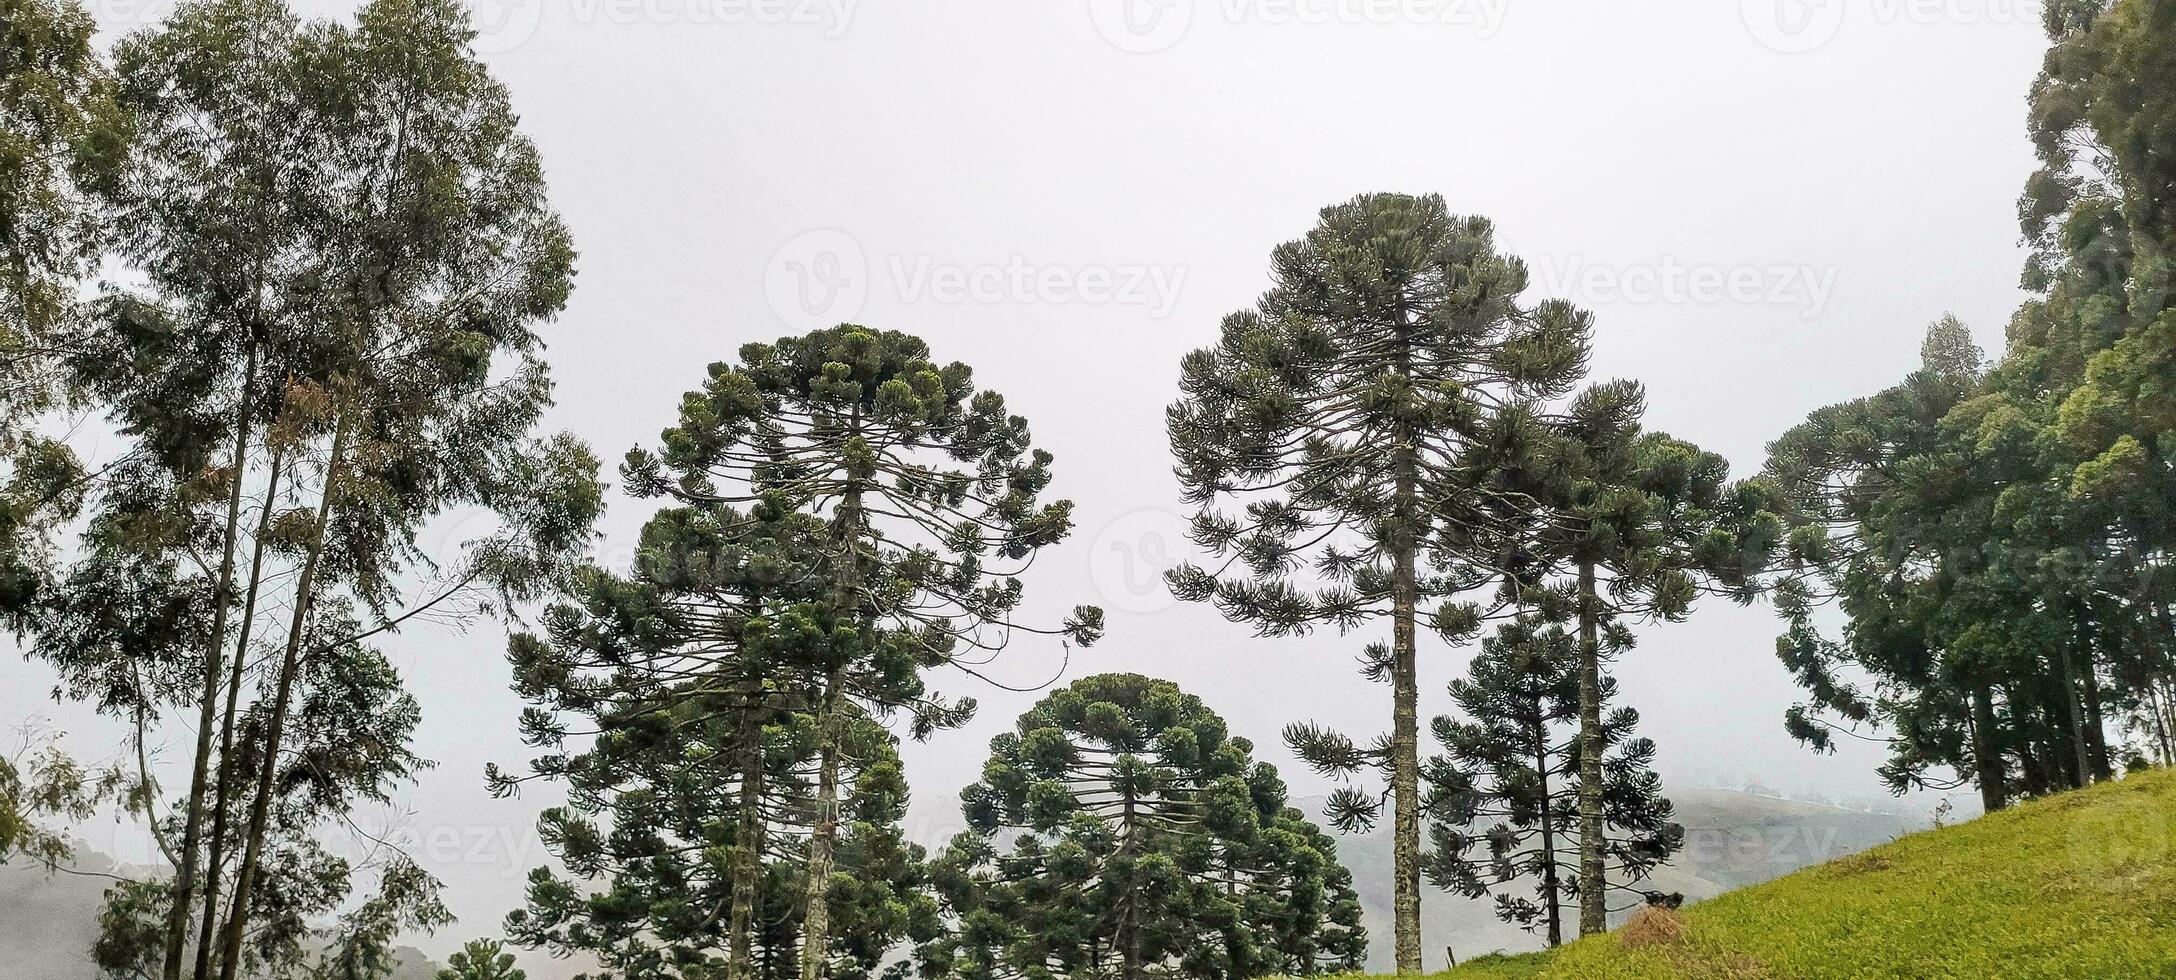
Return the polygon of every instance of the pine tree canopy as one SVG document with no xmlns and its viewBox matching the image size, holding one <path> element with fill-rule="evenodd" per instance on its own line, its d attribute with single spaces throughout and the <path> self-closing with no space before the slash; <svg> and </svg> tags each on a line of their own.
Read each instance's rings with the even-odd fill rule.
<svg viewBox="0 0 2176 980">
<path fill-rule="evenodd" d="M 1472 898 L 1494 896 L 1498 917 L 1544 934 L 1552 946 L 1564 941 L 1562 908 L 1580 892 L 1578 809 L 1580 775 L 1578 639 L 1557 620 L 1530 614 L 1500 626 L 1449 692 L 1458 715 L 1436 717 L 1432 731 L 1445 752 L 1430 760 L 1427 772 L 1432 846 L 1426 873 L 1436 886 Z M 1650 769 L 1655 752 L 1653 741 L 1634 737 L 1638 712 L 1620 705 L 1603 717 L 1605 854 L 1612 911 L 1637 905 L 1641 881 L 1683 845 L 1683 829 L 1670 821 L 1674 807 L 1660 795 L 1660 778 Z M 1631 636 L 1621 629 L 1613 630 L 1608 646 L 1613 655 L 1630 648 Z M 1616 703 L 1617 683 L 1605 674 L 1600 686 L 1604 706 Z"/>
<path fill-rule="evenodd" d="M 960 924 L 958 935 L 923 952 L 928 968 L 965 978 L 1065 976 L 1231 978 L 1333 972 L 1356 967 L 1366 951 L 1357 898 L 1328 838 L 1289 805 L 1273 767 L 1251 761 L 1251 743 L 1230 735 L 1222 719 L 1171 683 L 1130 674 L 1085 678 L 1051 695 L 1020 718 L 1015 731 L 995 738 L 983 780 L 961 793 L 969 828 L 939 861 L 938 883 Z"/>
</svg>

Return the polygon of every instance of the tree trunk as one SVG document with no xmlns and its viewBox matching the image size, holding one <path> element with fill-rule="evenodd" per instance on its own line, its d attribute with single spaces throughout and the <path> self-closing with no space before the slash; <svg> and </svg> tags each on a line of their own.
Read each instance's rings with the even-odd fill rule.
<svg viewBox="0 0 2176 980">
<path fill-rule="evenodd" d="M 220 892 L 220 877 L 224 862 L 229 808 L 232 804 L 233 742 L 239 699 L 262 583 L 268 533 L 275 506 L 284 460 L 284 446 L 273 447 L 266 496 L 254 536 L 250 572 L 236 644 L 236 655 L 231 665 L 220 727 L 219 763 L 214 798 L 213 823 L 205 875 L 203 909 L 193 973 L 194 980 L 210 980 L 213 976 L 213 952 L 216 942 Z"/>
<path fill-rule="evenodd" d="M 2147 684 L 2161 765 L 2166 766 L 2176 764 L 2176 741 L 2172 741 L 2172 735 L 2176 735 L 2176 726 L 2171 725 L 2169 686 L 2165 679 L 2155 678 Z"/>
<path fill-rule="evenodd" d="M 850 664 L 840 663 L 828 670 L 817 715 L 819 771 L 816 811 L 810 837 L 803 928 L 801 980 L 824 980 L 822 971 L 828 959 L 829 924 L 828 883 L 833 868 L 838 820 L 839 726 L 845 676 Z M 866 518 L 862 505 L 864 487 L 858 478 L 851 478 L 843 486 L 836 518 L 836 536 L 845 553 L 840 559 L 838 608 L 854 618 L 855 622 L 873 635 L 874 604 L 864 599 L 861 545 Z M 862 408 L 857 404 L 851 412 L 849 444 L 861 442 Z"/>
<path fill-rule="evenodd" d="M 1540 808 L 1538 812 L 1544 862 L 1543 867 L 1542 896 L 1547 918 L 1546 944 L 1552 949 L 1563 944 L 1562 914 L 1555 842 L 1555 824 L 1552 814 L 1547 737 L 1543 723 L 1537 720 L 1534 726 L 1533 738 L 1539 788 Z"/>
<path fill-rule="evenodd" d="M 2103 711 L 2103 701 L 2096 668 L 2089 663 L 2083 675 L 2088 743 L 2094 773 L 2096 780 L 2105 780 L 2113 778 L 2112 756 L 2106 734 Z"/>
<path fill-rule="evenodd" d="M 1419 790 L 1416 628 L 1417 584 L 1415 531 L 1417 480 L 1412 448 L 1401 447 L 1398 463 L 1398 522 L 1393 590 L 1394 632 L 1391 671 L 1394 704 L 1391 743 L 1394 863 L 1394 930 L 1395 966 L 1399 975 L 1418 975 L 1423 971 L 1420 918 L 1421 901 L 1420 840 L 1418 798 Z"/>
<path fill-rule="evenodd" d="M 190 915 L 194 909 L 211 757 L 234 576 L 249 445 L 253 428 L 252 410 L 260 347 L 253 338 L 249 343 L 238 404 L 221 560 L 214 595 L 213 623 L 204 656 L 202 693 L 199 705 L 198 726 L 180 857 L 166 923 L 161 973 L 163 980 L 179 980 L 184 955 Z M 237 650 L 238 660 L 246 652 Z"/>
<path fill-rule="evenodd" d="M 759 677 L 751 677 L 740 732 L 742 742 L 739 764 L 741 771 L 739 824 L 736 833 L 731 903 L 729 953 L 727 980 L 754 980 L 752 945 L 758 881 L 762 873 L 761 841 L 763 830 L 761 815 L 764 758 L 761 721 L 755 704 L 762 698 L 762 683 Z"/>
<path fill-rule="evenodd" d="M 1604 750 L 1601 726 L 1598 622 L 1599 616 L 1595 562 L 1582 557 L 1579 567 L 1580 602 L 1579 606 L 1580 632 L 1578 676 L 1579 702 L 1579 783 L 1578 788 L 1580 879 L 1580 936 L 1594 935 L 1607 931 L 1606 867 L 1603 846 L 1604 830 L 1602 757 Z"/>
<path fill-rule="evenodd" d="M 266 734 L 241 865 L 236 874 L 235 889 L 223 944 L 223 958 L 220 964 L 220 980 L 236 980 L 248 923 L 249 902 L 267 831 L 282 736 L 297 674 L 330 516 L 336 504 L 350 427 L 349 414 L 343 409 L 337 422 L 312 539 L 297 581 L 294 608 L 281 666 L 277 676 L 273 711 Z"/>
<path fill-rule="evenodd" d="M 2066 720 L 2072 758 L 2067 761 L 2075 768 L 2071 775 L 2073 785 L 2081 788 L 2091 783 L 2092 770 L 2085 728 L 2084 714 L 2079 693 L 2079 681 L 2075 653 L 2069 644 L 2060 646 L 2060 684 L 2062 691 L 2061 706 Z"/>
<path fill-rule="evenodd" d="M 2172 684 L 2169 651 L 2171 643 L 2176 643 L 2176 622 L 2173 622 L 2167 605 L 2150 597 L 2145 603 L 2153 610 L 2155 619 L 2161 627 L 2159 634 L 2151 639 L 2155 655 L 2157 689 L 2160 693 L 2161 713 L 2157 720 L 2163 734 L 2163 765 L 2176 765 L 2176 684 Z"/>
<path fill-rule="evenodd" d="M 1982 683 L 1974 689 L 1972 697 L 1972 747 L 1976 777 L 1985 813 L 1994 813 L 2007 807 L 2006 767 L 1995 747 L 1994 735 L 1996 724 L 1990 687 Z"/>
<path fill-rule="evenodd" d="M 1141 926 L 1138 904 L 1137 879 L 1124 882 L 1119 894 L 1121 905 L 1116 941 L 1121 959 L 1120 980 L 1146 980 L 1146 966 L 1141 940 Z M 1122 810 L 1121 821 L 1123 829 L 1117 860 L 1130 861 L 1134 852 L 1139 831 L 1135 795 L 1129 786 L 1122 790 Z"/>
<path fill-rule="evenodd" d="M 2051 792 L 2063 781 L 2060 763 L 2052 764 L 2046 759 L 2036 738 L 2040 726 L 2034 723 L 2045 709 L 2042 698 L 2025 696 L 2038 693 L 2039 685 L 2022 687 L 2018 678 L 2004 685 L 2005 698 L 2011 709 L 2013 724 L 2018 737 L 2012 748 L 2019 757 L 2024 797 L 2036 797 Z"/>
<path fill-rule="evenodd" d="M 825 980 L 823 971 L 828 961 L 828 887 L 833 868 L 838 820 L 839 723 L 843 666 L 827 675 L 823 701 L 817 713 L 819 773 L 814 819 L 810 838 L 801 968 L 801 980 Z"/>
<path fill-rule="evenodd" d="M 2083 734 L 2081 768 L 2088 783 L 2111 778 L 2105 734 L 2102 729 L 2101 702 L 2097 681 L 2097 633 L 2089 605 L 2081 603 L 2077 615 L 2078 652 L 2071 660 L 2082 658 L 2082 664 L 2066 664 L 2066 669 L 2075 672 L 2080 699 L 2074 706 L 2080 711 L 2079 722 Z"/>
</svg>

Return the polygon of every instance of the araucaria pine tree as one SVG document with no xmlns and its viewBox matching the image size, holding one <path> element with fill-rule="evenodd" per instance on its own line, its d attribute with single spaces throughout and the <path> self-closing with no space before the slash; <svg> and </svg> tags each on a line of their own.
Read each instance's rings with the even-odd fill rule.
<svg viewBox="0 0 2176 980">
<path fill-rule="evenodd" d="M 1516 555 L 1522 602 L 1566 601 L 1565 620 L 1577 624 L 1574 678 L 1578 689 L 1578 837 L 1580 877 L 1587 883 L 1606 882 L 1610 858 L 1606 850 L 1608 815 L 1603 672 L 1607 638 L 1623 618 L 1681 620 L 1704 589 L 1722 592 L 1743 603 L 1757 596 L 1756 576 L 1765 568 L 1782 534 L 1770 486 L 1762 480 L 1730 481 L 1728 461 L 1684 441 L 1641 428 L 1645 391 L 1636 383 L 1616 381 L 1589 386 L 1560 409 L 1541 414 L 1531 464 L 1504 468 L 1496 474 L 1503 488 L 1539 505 L 1501 521 L 1505 555 Z M 1587 887 L 1579 893 L 1579 934 L 1592 935 L 1607 929 L 1607 887 Z"/>
<path fill-rule="evenodd" d="M 1188 601 L 1213 601 L 1226 616 L 1268 636 L 1295 635 L 1326 626 L 1349 632 L 1387 622 L 1390 636 L 1367 647 L 1365 671 L 1391 685 L 1390 733 L 1371 749 L 1357 750 L 1349 738 L 1302 725 L 1287 734 L 1312 765 L 1345 774 L 1364 767 L 1387 775 L 1395 854 L 1395 959 L 1400 974 L 1420 973 L 1421 830 L 1417 658 L 1424 624 L 1454 644 L 1472 640 L 1488 612 L 1505 607 L 1499 528 L 1468 516 L 1527 510 L 1529 502 L 1498 494 L 1486 474 L 1514 463 L 1521 442 L 1500 436 L 1521 420 L 1506 408 L 1563 395 L 1584 370 L 1589 316 L 1561 300 L 1524 305 L 1529 276 L 1521 261 L 1497 252 L 1488 220 L 1450 215 L 1440 197 L 1373 193 L 1324 210 L 1317 228 L 1272 255 L 1273 286 L 1253 309 L 1226 317 L 1218 345 L 1188 354 L 1181 369 L 1183 398 L 1168 411 L 1170 439 L 1188 501 L 1199 507 L 1192 537 L 1222 562 L 1213 570 L 1186 564 L 1169 575 L 1174 594 Z M 1336 820 L 1347 828 L 1374 821 L 1383 797 L 1348 789 L 1338 794 Z M 1245 506 L 1237 517 L 1219 509 L 1227 501 Z"/>
<path fill-rule="evenodd" d="M 1286 803 L 1285 788 L 1272 767 L 1252 761 L 1249 741 L 1230 735 L 1219 716 L 1169 682 L 1133 675 L 1101 675 L 1082 680 L 1050 696 L 1021 717 L 1015 731 L 995 738 L 982 780 L 961 794 L 970 830 L 958 836 L 936 875 L 958 924 L 958 934 L 923 951 L 925 972 L 973 980 L 1050 977 L 1220 980 L 1277 975 L 1311 975 L 1355 969 L 1366 952 L 1359 905 L 1328 838 Z"/>
<path fill-rule="evenodd" d="M 825 521 L 786 508 L 773 496 L 744 511 L 718 502 L 663 509 L 645 525 L 634 567 L 625 575 L 594 567 L 544 618 L 545 636 L 517 635 L 510 646 L 517 688 L 536 704 L 522 719 L 526 739 L 551 752 L 533 762 L 530 777 L 565 780 L 570 803 L 544 813 L 539 828 L 568 875 L 539 867 L 531 875 L 528 907 L 509 916 L 509 934 L 523 944 L 594 956 L 618 976 L 785 980 L 799 975 L 807 852 L 819 763 L 816 719 L 824 673 L 841 643 L 860 643 L 863 631 L 837 617 L 823 570 L 834 542 Z M 837 780 L 845 818 L 840 875 L 830 891 L 829 976 L 852 977 L 874 971 L 896 944 L 933 931 L 937 909 L 921 884 L 922 852 L 902 839 L 905 789 L 890 734 L 851 704 L 841 727 Z M 904 697 L 919 688 L 913 660 L 896 649 L 866 658 L 855 671 L 886 663 L 898 672 L 886 689 Z M 493 788 L 506 793 L 523 780 L 492 771 Z M 567 754 L 568 739 L 588 741 L 586 752 Z"/>
<path fill-rule="evenodd" d="M 1445 750 L 1427 768 L 1432 847 L 1427 870 L 1432 883 L 1470 898 L 1494 896 L 1498 917 L 1542 934 L 1551 948 L 1564 942 L 1563 908 L 1582 891 L 1578 811 L 1580 771 L 1578 642 L 1561 624 L 1533 615 L 1500 627 L 1449 693 L 1460 714 L 1436 718 L 1433 732 Z M 1604 743 L 1612 753 L 1604 762 L 1605 839 L 1600 849 L 1609 863 L 1602 891 L 1628 892 L 1683 845 L 1683 829 L 1669 820 L 1674 812 L 1650 766 L 1656 749 L 1651 740 L 1631 736 L 1639 718 L 1630 707 L 1619 707 L 1604 718 Z M 1630 634 L 1613 624 L 1608 640 L 1613 652 L 1630 644 Z M 1604 705 L 1615 699 L 1616 682 L 1605 675 L 1600 685 Z M 1612 903 L 1615 912 L 1637 902 Z"/>
<path fill-rule="evenodd" d="M 448 966 L 437 973 L 436 980 L 527 980 L 526 973 L 515 965 L 515 956 L 504 951 L 503 944 L 495 940 L 479 939 L 467 943 L 449 957 Z"/>
<path fill-rule="evenodd" d="M 964 722 L 973 701 L 947 702 L 925 691 L 922 673 L 949 666 L 971 674 L 1022 631 L 1053 634 L 1080 645 L 1091 644 L 1102 632 L 1102 611 L 1082 605 L 1056 627 L 1037 629 L 1014 620 L 1025 591 L 1019 579 L 1041 549 L 1062 540 L 1071 530 L 1071 502 L 1039 502 L 1051 479 L 1051 454 L 1032 448 L 1026 420 L 1007 413 L 1002 395 L 975 387 L 968 365 L 938 366 L 918 337 L 846 325 L 742 349 L 739 364 L 713 364 L 707 385 L 683 399 L 679 424 L 664 433 L 660 450 L 631 452 L 622 471 L 632 493 L 695 505 L 743 505 L 766 499 L 824 520 L 828 538 L 814 562 L 836 633 L 813 670 L 809 698 L 818 762 L 808 849 L 802 980 L 828 978 L 832 895 L 848 882 L 836 870 L 842 727 L 858 712 L 883 721 L 904 710 L 917 737 Z"/>
</svg>

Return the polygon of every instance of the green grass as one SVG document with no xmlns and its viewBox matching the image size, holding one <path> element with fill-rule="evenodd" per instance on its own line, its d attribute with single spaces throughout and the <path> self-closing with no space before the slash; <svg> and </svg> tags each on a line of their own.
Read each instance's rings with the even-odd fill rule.
<svg viewBox="0 0 2176 980">
<path fill-rule="evenodd" d="M 1627 950 L 1614 934 L 1591 938 L 1546 954 L 1481 959 L 1441 976 L 1442 980 L 1753 978 L 2131 978 L 2176 977 L 2176 773 L 2155 772 L 2027 804 L 1961 825 L 1910 837 L 1685 909 L 1688 936 L 1673 946 Z"/>
</svg>

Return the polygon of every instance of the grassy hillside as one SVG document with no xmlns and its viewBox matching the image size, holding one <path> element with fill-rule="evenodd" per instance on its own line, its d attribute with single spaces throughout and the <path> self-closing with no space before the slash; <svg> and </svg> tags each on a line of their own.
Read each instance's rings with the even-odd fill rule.
<svg viewBox="0 0 2176 980">
<path fill-rule="evenodd" d="M 1712 898 L 1738 887 L 1769 881 L 1808 866 L 1884 844 L 1930 824 L 1925 819 L 1847 809 L 1717 789 L 1683 789 L 1670 794 L 1687 834 L 1687 846 L 1648 884 L 1653 890 L 1682 893 L 1696 901 Z M 1423 901 L 1423 948 L 1431 965 L 1443 965 L 1446 946 L 1464 959 L 1495 951 L 1522 951 L 1540 948 L 1539 938 L 1498 920 L 1488 900 L 1470 900 L 1429 887 Z M 1392 963 L 1389 897 L 1392 891 L 1392 847 L 1387 828 L 1370 834 L 1336 837 L 1339 858 L 1354 874 L 1371 940 L 1370 970 L 1388 970 Z"/>
<path fill-rule="evenodd" d="M 1482 960 L 1445 975 L 1443 980 L 1497 980 L 1501 978 L 1779 978 L 1878 977 L 1958 978 L 2176 977 L 2176 774 L 2161 771 L 2037 802 L 1947 829 L 1931 831 L 1690 907 L 1683 913 L 1687 932 L 1681 941 L 1629 950 L 1616 933 L 1573 944 L 1553 953 Z"/>
</svg>

